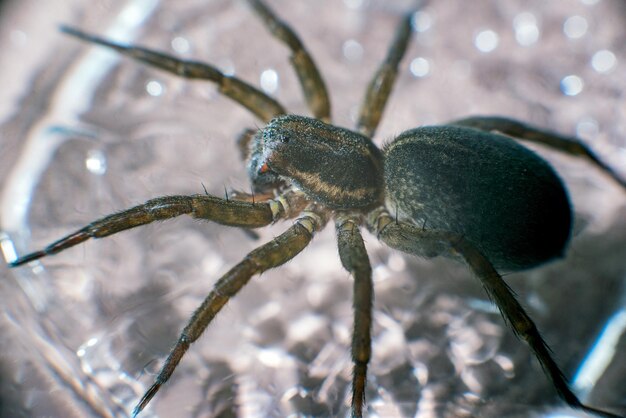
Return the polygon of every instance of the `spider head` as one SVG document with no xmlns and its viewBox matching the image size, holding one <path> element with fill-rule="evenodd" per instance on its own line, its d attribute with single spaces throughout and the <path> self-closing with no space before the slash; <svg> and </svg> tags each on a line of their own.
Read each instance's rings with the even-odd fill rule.
<svg viewBox="0 0 626 418">
<path fill-rule="evenodd" d="M 264 193 L 282 189 L 285 185 L 285 180 L 269 168 L 263 157 L 263 144 L 262 135 L 263 131 L 259 130 L 254 135 L 248 145 L 247 158 L 247 172 L 254 190 L 256 192 Z"/>
<path fill-rule="evenodd" d="M 248 170 L 254 184 L 266 182 L 283 182 L 294 185 L 301 189 L 313 199 L 333 208 L 367 208 L 381 204 L 383 192 L 383 176 L 382 155 L 379 149 L 366 137 L 352 131 L 324 123 L 316 119 L 293 115 L 286 115 L 275 118 L 254 137 Z"/>
</svg>

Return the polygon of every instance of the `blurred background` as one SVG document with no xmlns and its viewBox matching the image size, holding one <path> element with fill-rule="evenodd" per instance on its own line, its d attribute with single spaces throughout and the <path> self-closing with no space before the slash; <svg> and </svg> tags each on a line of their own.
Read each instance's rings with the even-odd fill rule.
<svg viewBox="0 0 626 418">
<path fill-rule="evenodd" d="M 234 141 L 241 130 L 261 124 L 249 112 L 219 95 L 211 83 L 186 81 L 61 34 L 57 26 L 63 22 L 96 34 L 211 63 L 256 85 L 277 98 L 294 113 L 307 114 L 298 83 L 288 61 L 288 49 L 271 37 L 243 1 L 75 0 L 3 0 L 0 5 L 0 247 L 5 261 L 39 248 L 101 216 L 168 194 L 211 193 L 222 197 L 225 189 L 250 189 Z M 262 230 L 258 241 L 238 230 L 182 218 L 94 241 L 12 271 L 0 262 L 0 417 L 126 417 L 152 380 L 185 323 L 218 278 L 248 252 L 287 228 L 288 222 Z M 626 82 L 625 3 L 620 0 L 427 0 L 413 17 L 414 35 L 375 141 L 380 145 L 407 129 L 477 114 L 501 114 L 583 139 L 626 179 Z M 257 277 L 219 314 L 142 416 L 213 417 L 347 416 L 350 397 L 351 279 L 338 262 L 333 228 L 328 226 L 298 258 L 277 270 Z M 420 260 L 386 249 L 366 234 L 376 288 L 373 352 L 367 389 L 368 417 L 582 417 L 561 403 L 527 346 L 514 337 L 466 267 L 445 259 Z M 553 349 L 555 358 L 584 402 L 626 415 L 624 324 L 626 255 L 625 190 L 586 162 L 533 146 L 556 167 L 569 189 L 577 218 L 568 257 L 534 270 L 505 276 Z M 268 4 L 297 31 L 322 71 L 333 100 L 333 118 L 337 125 L 352 127 L 366 86 L 384 55 L 400 17 L 416 4 L 407 0 L 267 0 Z"/>
</svg>

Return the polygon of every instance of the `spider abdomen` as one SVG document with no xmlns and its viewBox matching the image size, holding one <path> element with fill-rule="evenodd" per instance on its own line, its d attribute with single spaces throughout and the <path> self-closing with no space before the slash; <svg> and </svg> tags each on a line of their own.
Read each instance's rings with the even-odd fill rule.
<svg viewBox="0 0 626 418">
<path fill-rule="evenodd" d="M 460 234 L 477 246 L 496 268 L 507 270 L 517 270 L 529 268 L 563 255 L 570 235 L 572 217 L 568 195 L 562 182 L 550 165 L 536 154 L 507 137 L 470 128 L 453 126 L 421 127 L 405 132 L 384 149 L 386 200 L 390 210 L 398 212 L 399 216 L 425 225 L 426 229 L 440 229 Z"/>
</svg>

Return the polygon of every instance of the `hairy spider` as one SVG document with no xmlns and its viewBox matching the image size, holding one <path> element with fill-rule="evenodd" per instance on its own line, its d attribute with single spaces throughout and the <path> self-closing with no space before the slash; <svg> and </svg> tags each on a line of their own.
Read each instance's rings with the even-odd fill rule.
<svg viewBox="0 0 626 418">
<path fill-rule="evenodd" d="M 229 96 L 268 124 L 260 130 L 243 136 L 239 142 L 246 155 L 248 172 L 255 194 L 239 194 L 232 199 L 201 195 L 159 197 L 130 209 L 104 217 L 38 251 L 9 262 L 14 267 L 60 251 L 92 238 L 101 238 L 134 227 L 185 214 L 230 226 L 249 228 L 265 226 L 282 219 L 297 218 L 287 231 L 248 254 L 242 261 L 221 277 L 184 329 L 156 379 L 132 412 L 137 416 L 170 377 L 191 344 L 200 336 L 219 311 L 253 276 L 280 265 L 295 257 L 331 219 L 335 222 L 340 260 L 354 278 L 353 383 L 352 416 L 362 416 L 368 363 L 370 359 L 373 287 L 369 262 L 359 227 L 365 226 L 384 243 L 403 252 L 424 257 L 444 256 L 464 261 L 480 281 L 515 333 L 527 342 L 561 397 L 571 406 L 606 416 L 617 416 L 582 404 L 568 387 L 567 381 L 535 326 L 497 271 L 517 271 L 537 266 L 563 255 L 569 241 L 572 215 L 566 188 L 548 163 L 510 138 L 514 137 L 542 143 L 562 151 L 587 158 L 626 188 L 626 184 L 579 140 L 538 129 L 510 119 L 495 117 L 473 117 L 438 126 L 417 128 L 403 133 L 381 150 L 370 140 L 377 128 L 410 37 L 410 12 L 401 21 L 387 56 L 368 87 L 355 131 L 331 125 L 329 98 L 321 76 L 306 49 L 290 27 L 280 21 L 260 0 L 247 0 L 270 31 L 292 51 L 292 64 L 299 78 L 313 118 L 288 114 L 282 105 L 250 85 L 234 77 L 226 76 L 209 64 L 182 60 L 143 48 L 118 44 L 66 26 L 62 30 L 83 40 L 112 48 L 123 54 L 181 76 L 213 81 L 225 96 Z"/>
</svg>

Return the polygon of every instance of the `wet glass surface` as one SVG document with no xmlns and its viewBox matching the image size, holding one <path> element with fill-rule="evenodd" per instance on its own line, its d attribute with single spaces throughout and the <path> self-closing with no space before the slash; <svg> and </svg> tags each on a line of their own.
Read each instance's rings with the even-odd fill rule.
<svg viewBox="0 0 626 418">
<path fill-rule="evenodd" d="M 287 50 L 270 36 L 242 2 L 204 1 L 109 0 L 90 3 L 59 1 L 7 3 L 1 24 L 0 181 L 0 245 L 5 260 L 35 250 L 98 217 L 162 195 L 209 192 L 221 196 L 225 189 L 249 189 L 234 141 L 241 130 L 261 124 L 246 111 L 221 96 L 211 84 L 179 79 L 60 34 L 56 28 L 61 21 L 95 33 L 208 62 L 259 86 L 296 113 L 306 113 L 297 81 L 288 63 Z M 126 416 L 149 384 L 188 318 L 218 278 L 250 250 L 286 229 L 287 222 L 262 231 L 259 242 L 238 230 L 181 218 L 94 241 L 19 269 L 0 268 L 2 400 L 2 416 Z M 507 115 L 565 133 L 578 133 L 611 165 L 626 174 L 626 124 L 623 27 L 626 10 L 619 1 L 438 1 L 429 1 L 414 19 L 416 34 L 401 67 L 401 74 L 375 140 L 380 144 L 407 129 L 476 114 Z M 332 228 L 327 228 L 294 262 L 254 279 L 221 313 L 199 341 L 193 345 L 172 378 L 141 416 L 346 416 L 350 395 L 351 279 L 339 264 Z M 562 406 L 528 349 L 507 330 L 480 287 L 463 266 L 448 260 L 417 260 L 383 248 L 366 235 L 376 286 L 373 354 L 367 392 L 369 416 L 483 416 L 583 416 Z M 624 280 L 626 252 L 625 192 L 587 163 L 542 150 L 568 184 L 577 213 L 574 238 L 567 257 L 544 267 L 506 277 L 549 342 L 560 365 L 570 377 L 584 364 L 576 384 L 580 395 L 591 404 L 626 413 L 623 382 L 624 348 L 611 355 L 612 337 L 623 347 Z M 267 2 L 300 34 L 325 76 L 333 101 L 333 118 L 338 125 L 352 126 L 365 86 L 383 57 L 399 16 L 413 3 L 406 1 L 274 1 Z M 593 351 L 593 344 L 604 329 L 604 338 Z"/>
</svg>

